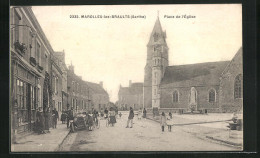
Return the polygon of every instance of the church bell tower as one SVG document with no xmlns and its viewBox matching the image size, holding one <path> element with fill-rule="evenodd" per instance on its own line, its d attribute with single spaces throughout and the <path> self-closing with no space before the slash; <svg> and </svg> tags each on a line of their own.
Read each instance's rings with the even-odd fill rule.
<svg viewBox="0 0 260 158">
<path fill-rule="evenodd" d="M 149 41 L 147 45 L 147 57 L 145 69 L 144 86 L 144 107 L 147 108 L 152 108 L 157 114 L 160 107 L 160 84 L 161 80 L 164 75 L 165 69 L 168 65 L 168 48 L 165 38 L 166 40 L 166 32 L 162 30 L 161 24 L 158 16 L 151 34 L 150 37 Z"/>
</svg>

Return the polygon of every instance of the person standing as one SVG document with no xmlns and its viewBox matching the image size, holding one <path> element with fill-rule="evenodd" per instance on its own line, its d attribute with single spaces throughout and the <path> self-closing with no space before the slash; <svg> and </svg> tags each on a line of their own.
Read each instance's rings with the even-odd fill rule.
<svg viewBox="0 0 260 158">
<path fill-rule="evenodd" d="M 172 115 L 169 115 L 172 113 L 170 112 L 168 117 L 167 118 L 166 123 L 168 127 L 168 131 L 171 132 L 171 129 L 173 125 L 173 122 Z"/>
<path fill-rule="evenodd" d="M 129 121 L 131 123 L 131 127 L 130 128 L 134 127 L 133 126 L 133 122 L 134 114 L 132 107 L 130 107 L 130 111 L 129 114 L 126 128 L 129 128 Z"/>
<path fill-rule="evenodd" d="M 108 117 L 108 111 L 106 107 L 104 111 L 105 115 L 105 119 L 109 118 Z"/>
<path fill-rule="evenodd" d="M 160 123 L 162 130 L 162 132 L 164 132 L 164 128 L 167 124 L 166 123 L 166 117 L 164 112 L 162 112 L 162 117 L 161 115 Z"/>
<path fill-rule="evenodd" d="M 63 111 L 62 110 L 61 118 L 62 124 L 66 124 L 65 123 L 67 117 L 65 112 Z"/>
<path fill-rule="evenodd" d="M 46 129 L 49 134 L 50 131 L 49 130 L 51 122 L 51 114 L 49 106 L 47 109 L 46 107 L 45 114 L 45 131 Z"/>
<path fill-rule="evenodd" d="M 146 112 L 147 112 L 145 108 L 143 110 L 143 118 L 146 118 Z"/>
<path fill-rule="evenodd" d="M 170 111 L 169 114 L 170 119 L 172 119 L 172 113 Z"/>
<path fill-rule="evenodd" d="M 70 108 L 72 109 L 68 111 L 67 118 L 67 128 L 69 128 L 69 124 L 70 120 L 73 120 L 74 119 L 73 112 L 73 108 Z"/>
<path fill-rule="evenodd" d="M 110 125 L 111 123 L 113 127 L 116 122 L 116 116 L 115 118 L 116 114 L 116 113 L 113 107 L 111 107 L 109 113 L 109 119 Z"/>
<path fill-rule="evenodd" d="M 53 128 L 56 128 L 57 126 L 57 120 L 59 120 L 59 115 L 57 110 L 56 109 L 55 107 L 54 110 L 52 112 L 52 117 L 53 123 L 52 121 L 53 125 Z"/>
<path fill-rule="evenodd" d="M 37 112 L 36 115 L 36 126 L 38 134 L 43 134 L 44 133 L 45 135 L 45 130 L 44 132 L 45 126 L 45 120 L 43 112 L 42 107 L 39 107 Z"/>
</svg>

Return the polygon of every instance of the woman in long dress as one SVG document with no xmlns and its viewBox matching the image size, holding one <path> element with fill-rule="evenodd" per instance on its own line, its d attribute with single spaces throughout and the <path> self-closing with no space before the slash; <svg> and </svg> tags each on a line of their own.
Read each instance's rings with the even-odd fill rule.
<svg viewBox="0 0 260 158">
<path fill-rule="evenodd" d="M 164 129 L 167 124 L 166 123 L 166 117 L 164 112 L 163 111 L 161 117 L 160 121 L 161 129 L 162 127 L 162 132 L 164 132 Z"/>
<path fill-rule="evenodd" d="M 45 120 L 44 115 L 42 110 L 42 106 L 41 108 L 40 106 L 36 114 L 36 126 L 38 134 L 42 134 L 46 132 L 44 132 L 45 126 Z"/>
<path fill-rule="evenodd" d="M 52 116 L 51 115 L 50 108 L 46 108 L 45 115 L 45 130 L 47 130 L 47 132 L 51 132 L 49 130 L 51 123 L 51 118 Z"/>
</svg>

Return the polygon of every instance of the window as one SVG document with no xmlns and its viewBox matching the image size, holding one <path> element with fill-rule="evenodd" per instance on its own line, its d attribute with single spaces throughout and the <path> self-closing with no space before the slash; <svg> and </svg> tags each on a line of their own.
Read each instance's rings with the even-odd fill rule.
<svg viewBox="0 0 260 158">
<path fill-rule="evenodd" d="M 41 47 L 40 45 L 37 41 L 36 48 L 36 59 L 37 63 L 41 66 L 41 51 L 40 53 Z"/>
<path fill-rule="evenodd" d="M 22 109 L 26 109 L 28 92 L 27 91 L 27 84 L 22 81 L 18 79 L 17 80 L 17 100 L 18 108 Z"/>
<path fill-rule="evenodd" d="M 31 109 L 35 109 L 36 108 L 35 101 L 35 89 L 32 85 L 31 88 Z"/>
<path fill-rule="evenodd" d="M 240 98 L 242 98 L 242 75 L 240 74 L 236 76 L 234 84 L 234 97 L 235 99 Z"/>
<path fill-rule="evenodd" d="M 174 91 L 173 94 L 173 102 L 178 102 L 179 101 L 178 98 L 178 91 Z"/>
<path fill-rule="evenodd" d="M 59 82 L 58 77 L 56 77 L 55 80 L 55 91 L 57 95 L 58 93 L 58 80 Z"/>
<path fill-rule="evenodd" d="M 209 92 L 209 101 L 210 103 L 215 102 L 216 98 L 215 95 L 216 97 L 216 93 L 214 89 L 211 89 Z"/>
<path fill-rule="evenodd" d="M 154 89 L 154 95 L 156 95 L 157 91 L 156 93 L 156 89 Z"/>
</svg>

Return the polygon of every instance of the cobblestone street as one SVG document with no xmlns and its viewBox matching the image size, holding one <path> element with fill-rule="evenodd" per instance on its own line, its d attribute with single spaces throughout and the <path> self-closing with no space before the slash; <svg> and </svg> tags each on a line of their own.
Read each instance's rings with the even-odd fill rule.
<svg viewBox="0 0 260 158">
<path fill-rule="evenodd" d="M 101 124 L 100 128 L 93 131 L 89 131 L 85 130 L 78 131 L 69 135 L 61 146 L 59 150 L 62 151 L 184 151 L 182 150 L 189 151 L 227 151 L 238 150 L 238 148 L 228 146 L 221 144 L 215 143 L 209 140 L 201 139 L 195 136 L 191 133 L 185 132 L 182 130 L 183 126 L 179 126 L 173 127 L 172 132 L 168 132 L 166 127 L 165 132 L 161 132 L 161 129 L 159 123 L 148 119 L 137 120 L 135 116 L 134 123 L 134 128 L 125 128 L 127 120 L 128 113 L 123 113 L 122 118 L 117 119 L 116 127 L 106 127 L 105 120 L 101 120 Z"/>
</svg>

